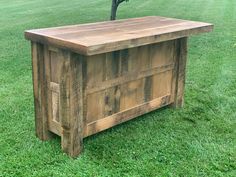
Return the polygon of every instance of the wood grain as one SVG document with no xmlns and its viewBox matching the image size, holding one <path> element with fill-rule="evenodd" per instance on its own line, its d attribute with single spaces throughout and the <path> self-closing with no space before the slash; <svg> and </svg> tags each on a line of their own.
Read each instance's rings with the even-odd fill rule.
<svg viewBox="0 0 236 177">
<path fill-rule="evenodd" d="M 48 107 L 47 94 L 48 90 L 47 85 L 47 77 L 45 69 L 45 61 L 44 50 L 44 46 L 40 44 L 32 42 L 31 44 L 32 52 L 32 69 L 33 81 L 34 95 L 35 115 L 35 123 L 36 133 L 37 137 L 41 139 L 42 140 L 46 140 L 51 139 L 52 135 L 49 130 L 48 123 Z"/>
<path fill-rule="evenodd" d="M 82 76 L 82 63 L 80 59 L 75 55 L 66 51 L 62 51 L 58 54 L 61 55 L 62 63 L 60 70 L 60 83 L 59 81 L 60 89 L 60 113 L 62 132 L 62 141 L 61 143 L 63 151 L 73 157 L 77 156 L 82 150 L 83 130 L 84 124 L 83 107 Z"/>
<path fill-rule="evenodd" d="M 177 65 L 176 70 L 176 84 L 175 91 L 174 95 L 175 95 L 173 107 L 178 108 L 183 106 L 184 102 L 184 96 L 185 82 L 186 72 L 187 56 L 187 45 L 188 39 L 187 37 L 178 40 L 176 50 L 176 57 L 177 55 L 176 61 Z"/>
<path fill-rule="evenodd" d="M 171 95 L 173 71 L 175 68 L 175 41 L 167 41 L 161 43 L 148 45 L 134 48 L 111 52 L 104 54 L 99 54 L 92 56 L 88 56 L 83 60 L 88 64 L 84 65 L 86 69 L 86 73 L 84 87 L 85 87 L 84 94 L 85 96 L 84 101 L 86 100 L 87 104 L 86 111 L 86 123 L 88 124 L 113 115 L 136 106 L 143 104 L 166 95 Z"/>
<path fill-rule="evenodd" d="M 51 132 L 61 136 L 61 144 L 63 151 L 73 157 L 79 156 L 83 148 L 83 138 L 99 132 L 164 106 L 171 105 L 174 107 L 182 107 L 184 100 L 184 92 L 186 72 L 187 52 L 187 40 L 189 35 L 201 33 L 205 32 L 209 32 L 213 29 L 213 25 L 207 23 L 197 22 L 152 16 L 148 17 L 114 21 L 43 29 L 26 31 L 24 36 L 28 39 L 32 40 L 32 56 L 36 133 L 39 138 L 43 140 L 51 138 Z"/>
<path fill-rule="evenodd" d="M 25 32 L 25 37 L 30 40 L 35 41 L 46 44 L 56 46 L 74 51 L 84 55 L 92 55 L 110 52 L 123 49 L 136 47 L 159 42 L 175 39 L 188 36 L 195 34 L 201 33 L 208 32 L 212 31 L 213 25 L 208 23 L 189 21 L 177 19 L 154 16 L 150 16 L 152 17 L 147 17 L 123 20 L 110 22 L 111 21 L 92 24 L 80 25 L 68 26 L 56 28 L 39 29 L 33 30 L 29 30 Z"/>
<path fill-rule="evenodd" d="M 170 102 L 170 95 L 166 95 L 166 96 L 161 97 L 153 100 L 149 102 L 141 104 L 131 108 L 112 115 L 99 120 L 94 122 L 89 123 L 87 126 L 87 134 L 84 136 L 86 137 L 104 130 L 129 120 L 133 118 L 149 112 L 161 107 L 168 105 Z"/>
</svg>

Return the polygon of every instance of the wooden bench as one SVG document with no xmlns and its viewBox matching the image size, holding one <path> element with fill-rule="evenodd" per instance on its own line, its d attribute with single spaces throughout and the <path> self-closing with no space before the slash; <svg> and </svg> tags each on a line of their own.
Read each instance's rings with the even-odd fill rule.
<svg viewBox="0 0 236 177">
<path fill-rule="evenodd" d="M 76 157 L 81 151 L 84 138 L 131 119 L 164 106 L 170 105 L 174 107 L 181 107 L 183 104 L 186 62 L 187 58 L 187 37 L 194 34 L 209 32 L 214 28 L 212 24 L 154 16 L 138 18 L 130 19 L 60 27 L 43 29 L 30 30 L 25 32 L 25 38 L 31 40 L 32 53 L 33 76 L 36 131 L 37 136 L 42 140 L 46 140 L 50 138 L 53 133 L 61 136 L 62 149 L 71 156 Z"/>
</svg>

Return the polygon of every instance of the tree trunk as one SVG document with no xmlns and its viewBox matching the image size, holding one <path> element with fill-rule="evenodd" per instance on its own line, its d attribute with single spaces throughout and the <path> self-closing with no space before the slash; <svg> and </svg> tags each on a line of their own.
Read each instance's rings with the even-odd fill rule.
<svg viewBox="0 0 236 177">
<path fill-rule="evenodd" d="M 119 4 L 118 4 L 117 0 L 112 0 L 111 14 L 110 20 L 115 20 L 116 18 L 117 9 Z"/>
</svg>

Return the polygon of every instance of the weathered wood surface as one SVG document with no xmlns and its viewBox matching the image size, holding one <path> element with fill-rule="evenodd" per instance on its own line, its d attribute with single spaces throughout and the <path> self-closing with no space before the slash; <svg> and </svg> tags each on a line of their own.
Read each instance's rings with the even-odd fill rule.
<svg viewBox="0 0 236 177">
<path fill-rule="evenodd" d="M 86 132 L 87 124 L 133 108 L 138 107 L 153 100 L 166 96 L 170 97 L 169 103 L 175 100 L 172 88 L 173 82 L 173 74 L 176 70 L 177 64 L 175 64 L 179 56 L 175 52 L 180 49 L 175 49 L 178 46 L 176 40 L 154 44 L 102 54 L 86 57 L 63 50 L 45 46 L 42 50 L 46 63 L 46 80 L 48 84 L 47 89 L 47 100 L 45 100 L 45 104 L 48 111 L 48 128 L 54 133 L 61 135 L 67 131 L 71 115 L 70 111 L 73 110 L 71 106 L 78 103 L 77 109 L 83 109 L 78 106 L 80 105 L 84 106 L 82 114 L 80 110 L 85 126 L 83 131 L 83 136 L 87 136 L 92 133 Z M 77 88 L 73 91 L 78 94 L 77 97 L 71 94 L 73 90 L 71 90 L 72 86 Z M 72 69 L 78 73 L 72 77 Z M 139 111 L 140 115 L 147 111 Z M 70 102 L 72 98 L 77 100 Z M 116 121 L 117 124 L 124 121 Z M 42 77 L 37 80 L 43 80 Z"/>
<path fill-rule="evenodd" d="M 187 38 L 183 38 L 174 40 L 127 49 L 90 56 L 84 56 L 62 49 L 36 43 L 32 43 L 33 70 L 36 114 L 36 131 L 38 136 L 43 140 L 50 138 L 52 132 L 62 137 L 62 150 L 72 156 L 76 156 L 81 152 L 83 138 L 99 132 L 111 127 L 129 120 L 143 114 L 167 105 L 181 106 L 183 101 L 185 74 L 185 70 L 187 55 Z"/>
<path fill-rule="evenodd" d="M 83 138 L 99 132 L 164 106 L 170 105 L 177 108 L 183 106 L 184 100 L 184 92 L 187 56 L 187 37 L 192 34 L 211 31 L 213 26 L 211 24 L 166 18 L 162 17 L 146 17 L 126 20 L 53 28 L 27 31 L 25 34 L 28 39 L 32 40 L 32 56 L 36 134 L 40 139 L 45 140 L 50 139 L 53 133 L 61 136 L 61 144 L 63 151 L 69 154 L 70 156 L 75 157 L 81 152 L 83 143 Z"/>
<path fill-rule="evenodd" d="M 84 136 L 88 136 L 143 114 L 155 109 L 165 106 L 174 102 L 174 96 L 172 93 L 172 84 L 177 84 L 172 81 L 174 72 L 177 66 L 175 63 L 178 57 L 176 54 L 176 40 L 175 40 L 133 48 L 108 53 L 85 57 L 87 72 L 83 75 L 87 77 L 84 90 L 87 102 L 86 117 L 87 131 L 85 130 Z"/>
<path fill-rule="evenodd" d="M 62 134 L 61 133 L 62 141 L 62 149 L 71 156 L 74 157 L 78 155 L 82 151 L 83 131 L 84 124 L 83 107 L 83 103 L 82 80 L 82 62 L 79 56 L 73 54 L 67 51 L 62 51 L 58 52 L 62 57 L 62 64 L 60 68 L 60 79 L 59 83 L 60 91 L 60 98 L 59 115 L 61 120 Z"/>
<path fill-rule="evenodd" d="M 36 43 L 32 43 L 33 74 L 34 88 L 36 129 L 36 133 L 39 138 L 43 140 L 48 140 L 51 136 L 51 132 L 61 136 L 61 143 L 63 151 L 74 157 L 80 153 L 82 149 L 82 142 L 84 135 L 84 126 L 85 122 L 83 114 L 83 87 L 82 60 L 79 55 L 63 50 Z"/>
<path fill-rule="evenodd" d="M 48 116 L 49 116 L 48 106 L 47 95 L 48 91 L 47 84 L 48 84 L 47 80 L 47 76 L 48 72 L 47 67 L 46 68 L 47 62 L 44 53 L 44 46 L 40 44 L 33 42 L 31 43 L 32 53 L 32 69 L 33 81 L 34 95 L 35 115 L 35 123 L 36 133 L 37 137 L 41 139 L 42 140 L 46 140 L 50 139 L 52 135 L 49 130 Z"/>
<path fill-rule="evenodd" d="M 77 25 L 61 27 L 41 29 L 31 30 L 25 32 L 25 37 L 30 40 L 39 42 L 44 44 L 56 46 L 74 51 L 84 55 L 92 55 L 110 52 L 112 51 L 135 47 L 179 38 L 184 37 L 195 34 L 212 31 L 213 25 L 208 23 L 196 22 L 163 17 L 153 16 L 148 16 L 150 17 L 145 17 L 105 22 L 101 22 L 89 24 Z"/>
<path fill-rule="evenodd" d="M 176 53 L 176 65 L 175 74 L 176 78 L 175 89 L 173 95 L 175 95 L 173 106 L 173 107 L 178 108 L 182 107 L 184 103 L 184 95 L 186 71 L 187 57 L 187 46 L 188 38 L 182 38 L 177 40 Z"/>
</svg>

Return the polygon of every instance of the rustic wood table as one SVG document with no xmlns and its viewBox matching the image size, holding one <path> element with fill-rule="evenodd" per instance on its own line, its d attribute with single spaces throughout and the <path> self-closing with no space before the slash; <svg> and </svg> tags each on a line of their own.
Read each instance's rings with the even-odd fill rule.
<svg viewBox="0 0 236 177">
<path fill-rule="evenodd" d="M 212 24 L 154 16 L 138 18 L 130 19 L 60 27 L 43 29 L 30 30 L 25 32 L 25 37 L 31 41 L 32 51 L 33 79 L 35 111 L 36 133 L 41 140 L 46 140 L 52 137 L 52 133 L 61 136 L 61 141 L 62 149 L 71 156 L 76 157 L 82 150 L 83 138 L 91 135 L 141 115 L 164 106 L 170 105 L 174 107 L 181 107 L 183 103 L 186 61 L 187 57 L 187 37 L 194 34 L 209 32 L 214 28 Z"/>
</svg>

